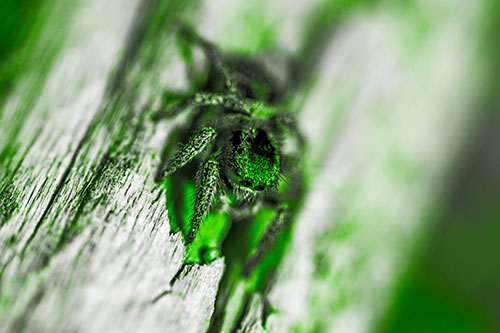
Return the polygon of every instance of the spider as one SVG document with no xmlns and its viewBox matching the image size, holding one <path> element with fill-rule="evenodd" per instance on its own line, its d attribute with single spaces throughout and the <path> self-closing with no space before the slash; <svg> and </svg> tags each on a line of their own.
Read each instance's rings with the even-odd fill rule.
<svg viewBox="0 0 500 333">
<path fill-rule="evenodd" d="M 222 54 L 217 47 L 183 24 L 180 28 L 180 35 L 192 45 L 200 48 L 210 64 L 209 74 L 202 90 L 184 99 L 182 103 L 171 110 L 158 112 L 154 116 L 155 120 L 173 117 L 187 110 L 192 110 L 192 119 L 182 139 L 183 143 L 170 158 L 165 158 L 158 170 L 163 177 L 176 176 L 183 171 L 189 175 L 195 175 L 197 185 L 194 200 L 194 206 L 190 221 L 190 227 L 185 236 L 185 244 L 190 245 L 194 240 L 200 226 L 212 208 L 216 196 L 232 195 L 234 199 L 230 209 L 233 217 L 244 214 L 259 206 L 271 207 L 275 209 L 275 215 L 265 228 L 251 256 L 247 259 L 243 269 L 243 276 L 248 277 L 273 246 L 277 237 L 290 223 L 292 211 L 288 198 L 294 195 L 289 189 L 295 187 L 287 184 L 285 174 L 292 175 L 300 174 L 298 170 L 300 151 L 304 145 L 304 137 L 300 134 L 294 115 L 280 107 L 285 99 L 286 90 L 278 84 L 278 80 L 258 61 L 250 57 Z M 192 173 L 193 165 L 194 160 L 198 161 L 197 171 Z M 297 148 L 285 149 L 290 145 Z"/>
</svg>

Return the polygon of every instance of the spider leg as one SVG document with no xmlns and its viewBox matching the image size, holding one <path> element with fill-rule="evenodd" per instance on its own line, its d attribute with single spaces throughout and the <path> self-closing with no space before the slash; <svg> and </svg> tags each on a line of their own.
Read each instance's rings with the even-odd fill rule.
<svg viewBox="0 0 500 333">
<path fill-rule="evenodd" d="M 235 110 L 249 115 L 248 110 L 246 110 L 246 104 L 239 98 L 233 94 L 224 94 L 209 92 L 199 92 L 194 95 L 191 99 L 191 103 L 195 106 L 199 107 L 204 106 L 222 106 L 226 108 L 231 110 Z"/>
<path fill-rule="evenodd" d="M 201 223 L 210 209 L 217 190 L 220 179 L 219 162 L 214 158 L 210 158 L 200 166 L 198 184 L 195 198 L 193 215 L 191 219 L 191 227 L 189 232 L 186 237 L 186 243 L 189 244 L 193 242 Z"/>
<path fill-rule="evenodd" d="M 160 156 L 160 162 L 156 169 L 154 181 L 159 183 L 164 181 L 164 177 L 166 166 L 170 162 L 168 157 L 169 157 L 175 144 L 178 140 L 181 135 L 182 131 L 186 130 L 180 126 L 177 126 L 171 130 L 164 143 Z"/>
<path fill-rule="evenodd" d="M 187 142 L 177 151 L 168 165 L 165 172 L 165 177 L 171 174 L 181 167 L 185 165 L 193 159 L 197 155 L 206 148 L 206 146 L 214 140 L 216 136 L 216 131 L 211 127 L 204 127 L 196 132 L 188 138 Z"/>
<path fill-rule="evenodd" d="M 244 278 L 249 278 L 256 266 L 261 262 L 264 257 L 273 247 L 276 241 L 276 239 L 286 228 L 290 224 L 291 214 L 287 204 L 282 204 L 278 209 L 274 218 L 266 228 L 258 241 L 256 251 L 244 266 L 242 274 Z"/>
<path fill-rule="evenodd" d="M 198 92 L 185 100 L 185 101 L 175 108 L 168 111 L 159 111 L 153 115 L 153 120 L 156 121 L 166 118 L 171 118 L 179 114 L 190 107 L 221 106 L 233 113 L 238 113 L 248 115 L 250 115 L 249 106 L 236 96 L 231 94 L 225 94 L 210 92 Z"/>
<path fill-rule="evenodd" d="M 305 138 L 299 129 L 295 115 L 289 112 L 285 112 L 281 111 L 273 114 L 269 119 L 269 123 L 272 128 L 284 138 L 288 134 L 292 135 L 296 138 L 298 145 L 298 149 L 303 150 L 306 142 Z"/>
<path fill-rule="evenodd" d="M 181 25 L 180 33 L 201 47 L 215 68 L 221 75 L 224 79 L 226 88 L 231 94 L 238 95 L 239 93 L 234 79 L 227 69 L 222 58 L 221 54 L 216 46 L 199 35 L 196 32 L 185 25 Z"/>
</svg>

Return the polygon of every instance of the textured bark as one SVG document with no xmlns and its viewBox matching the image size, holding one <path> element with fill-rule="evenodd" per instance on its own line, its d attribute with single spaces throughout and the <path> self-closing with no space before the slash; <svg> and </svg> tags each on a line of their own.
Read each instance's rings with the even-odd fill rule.
<svg viewBox="0 0 500 333">
<path fill-rule="evenodd" d="M 478 15 L 475 6 L 424 7 L 422 16 L 437 10 L 449 14 L 439 18 L 423 17 L 433 25 L 432 31 L 419 39 L 406 12 L 386 9 L 359 10 L 357 16 L 334 16 L 335 7 L 307 2 L 288 5 L 284 1 L 248 3 L 244 1 L 192 2 L 181 5 L 154 0 L 100 1 L 83 1 L 72 9 L 54 6 L 36 46 L 40 51 L 50 46 L 54 28 L 64 21 L 65 33 L 43 68 L 34 63 L 21 72 L 0 113 L 0 148 L 6 157 L 0 161 L 0 329 L 6 331 L 77 332 L 201 332 L 210 328 L 220 282 L 225 268 L 223 257 L 208 265 L 183 265 L 184 247 L 180 234 L 170 234 L 164 195 L 154 179 L 165 138 L 175 123 L 167 121 L 154 124 L 149 117 L 162 106 L 163 89 L 188 89 L 188 81 L 175 44 L 172 25 L 179 17 L 195 19 L 197 30 L 226 50 L 259 51 L 259 42 L 244 40 L 257 24 L 250 25 L 242 18 L 256 12 L 274 23 L 277 48 L 295 55 L 312 74 L 293 102 L 310 149 L 305 157 L 310 188 L 300 215 L 296 218 L 288 251 L 265 295 L 246 292 L 246 281 L 235 281 L 220 328 L 255 332 L 267 328 L 272 331 L 367 330 L 384 312 L 397 280 L 426 230 L 426 216 L 438 200 L 445 177 L 462 143 L 462 135 L 473 117 L 470 106 L 474 96 L 474 46 L 467 35 Z M 317 15 L 316 28 L 309 26 L 308 14 L 324 7 L 332 13 L 331 22 Z M 310 41 L 317 38 L 323 52 L 311 53 L 310 64 L 303 59 Z M 335 34 L 319 33 L 322 23 L 324 30 L 335 27 Z M 409 37 L 417 38 L 410 46 L 404 43 Z"/>
</svg>

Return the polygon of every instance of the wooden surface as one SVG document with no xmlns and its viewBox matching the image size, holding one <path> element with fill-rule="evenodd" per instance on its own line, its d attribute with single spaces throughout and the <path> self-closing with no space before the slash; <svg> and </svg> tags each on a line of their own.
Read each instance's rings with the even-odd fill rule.
<svg viewBox="0 0 500 333">
<path fill-rule="evenodd" d="M 35 48 L 41 54 L 57 40 L 57 49 L 39 66 L 35 58 L 20 75 L 0 112 L 0 149 L 5 156 L 0 167 L 0 330 L 36 332 L 201 332 L 209 329 L 217 292 L 225 268 L 224 256 L 208 265 L 195 265 L 182 269 L 184 247 L 180 234 L 170 234 L 164 196 L 153 178 L 164 141 L 173 122 L 151 123 L 149 116 L 160 106 L 163 89 L 188 89 L 188 83 L 170 27 L 180 17 L 196 23 L 197 30 L 227 51 L 257 53 L 266 46 L 266 28 L 274 31 L 276 48 L 285 53 L 304 55 L 307 42 L 316 35 L 307 16 L 322 6 L 335 13 L 336 7 L 306 2 L 289 5 L 282 1 L 248 3 L 241 1 L 190 2 L 184 5 L 150 0 L 102 1 L 92 0 L 73 7 L 52 6 Z M 306 159 L 310 188 L 294 229 L 287 253 L 268 294 L 245 295 L 248 306 L 242 307 L 245 281 L 237 281 L 223 324 L 223 330 L 262 331 L 266 297 L 274 309 L 265 320 L 269 331 L 364 331 L 376 324 L 386 309 L 398 278 L 427 231 L 426 219 L 439 199 L 445 177 L 463 142 L 462 135 L 472 118 L 470 105 L 474 98 L 474 46 L 469 34 L 478 15 L 474 6 L 430 5 L 424 5 L 419 18 L 403 10 L 385 8 L 355 8 L 322 27 L 334 29 L 321 40 L 321 52 L 314 58 L 309 79 L 294 101 L 309 147 Z M 419 19 L 433 26 L 426 35 L 420 34 L 412 23 Z M 264 18 L 265 25 L 252 22 L 253 17 Z M 444 13 L 438 19 L 430 13 Z"/>
</svg>

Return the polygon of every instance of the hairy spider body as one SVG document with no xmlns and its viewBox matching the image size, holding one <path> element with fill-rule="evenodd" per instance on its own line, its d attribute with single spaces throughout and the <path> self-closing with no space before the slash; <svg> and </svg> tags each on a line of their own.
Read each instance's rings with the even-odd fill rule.
<svg viewBox="0 0 500 333">
<path fill-rule="evenodd" d="M 291 161 L 297 162 L 297 155 L 283 152 L 284 142 L 293 137 L 298 145 L 302 147 L 303 139 L 299 132 L 293 115 L 280 109 L 278 105 L 284 101 L 284 90 L 264 67 L 252 58 L 221 55 L 216 47 L 184 26 L 181 30 L 182 35 L 194 44 L 200 46 L 211 63 L 210 71 L 203 92 L 195 93 L 174 109 L 156 114 L 156 119 L 174 116 L 190 108 L 194 110 L 182 144 L 171 158 L 165 161 L 166 167 L 160 167 L 166 177 L 185 169 L 192 170 L 192 160 L 200 160 L 196 173 L 197 184 L 189 230 L 185 235 L 185 242 L 190 245 L 194 240 L 201 224 L 210 211 L 217 195 L 231 194 L 234 198 L 233 215 L 255 205 L 270 205 L 276 209 L 276 215 L 262 234 L 254 254 L 247 262 L 242 273 L 247 277 L 272 246 L 277 235 L 285 229 L 290 219 L 290 210 L 285 198 L 279 190 L 281 177 L 287 169 L 291 169 Z M 189 170 L 186 175 L 193 174 Z"/>
</svg>

